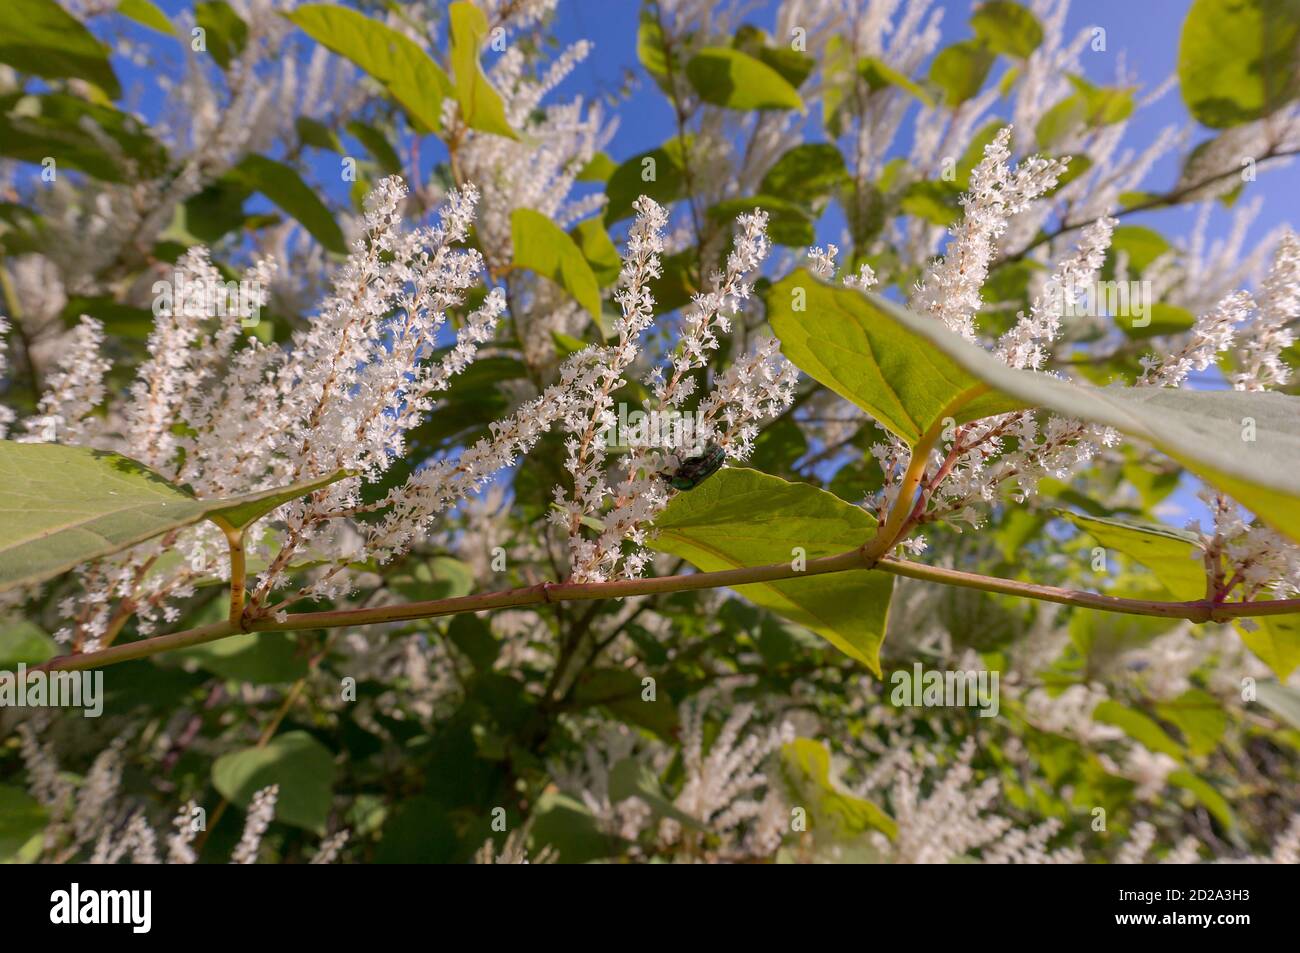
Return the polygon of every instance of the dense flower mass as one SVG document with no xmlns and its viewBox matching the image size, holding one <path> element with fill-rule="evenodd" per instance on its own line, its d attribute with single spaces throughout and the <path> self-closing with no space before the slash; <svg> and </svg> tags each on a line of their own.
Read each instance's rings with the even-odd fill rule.
<svg viewBox="0 0 1300 953">
<path fill-rule="evenodd" d="M 1225 53 L 1195 44 L 1218 2 L 1196 3 L 1178 55 L 1201 66 L 1153 83 L 1109 47 L 1126 33 L 1066 0 L 953 5 L 926 0 L 648 0 L 609 12 L 627 42 L 624 86 L 591 85 L 607 68 L 560 0 L 305 4 L 295 0 L 232 0 L 161 17 L 91 0 L 14 0 L 80 51 L 33 66 L 0 41 L 0 744 L 1 863 L 447 862 L 1296 863 L 1300 850 L 1300 547 L 1296 380 L 1300 237 L 1281 218 L 1288 158 L 1300 153 L 1300 104 L 1197 86 Z M 85 704 L 17 702 L 55 670 L 84 668 Z M 1149 105 L 1179 97 L 1188 122 L 1140 139 Z M 1179 219 L 1145 212 L 1189 206 L 1188 235 L 1162 234 Z"/>
</svg>

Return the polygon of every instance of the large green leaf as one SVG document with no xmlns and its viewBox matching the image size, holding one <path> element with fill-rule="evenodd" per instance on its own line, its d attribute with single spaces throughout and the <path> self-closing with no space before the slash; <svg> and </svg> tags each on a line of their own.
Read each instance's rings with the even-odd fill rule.
<svg viewBox="0 0 1300 953">
<path fill-rule="evenodd" d="M 597 281 L 582 251 L 571 237 L 551 221 L 546 215 L 528 208 L 515 209 L 511 217 L 514 266 L 535 272 L 554 282 L 567 292 L 595 319 L 601 313 L 601 298 Z"/>
<path fill-rule="evenodd" d="M 845 792 L 832 778 L 830 753 L 823 743 L 808 738 L 799 738 L 781 748 L 783 773 L 797 803 L 811 805 L 814 830 L 823 825 L 831 827 L 841 837 L 855 837 L 874 830 L 884 832 L 891 840 L 897 837 L 897 824 L 886 812 L 872 802 Z"/>
<path fill-rule="evenodd" d="M 485 76 L 479 61 L 480 48 L 488 32 L 488 21 L 483 11 L 467 0 L 458 0 L 449 6 L 451 42 L 451 64 L 455 82 L 455 91 L 463 119 L 471 128 L 513 139 L 519 138 L 509 125 L 502 100 Z"/>
<path fill-rule="evenodd" d="M 383 24 L 346 7 L 329 4 L 308 4 L 285 15 L 301 29 L 328 48 L 351 61 L 383 85 L 391 96 L 425 129 L 435 132 L 441 128 L 441 100 L 452 93 L 452 84 L 444 71 L 413 41 Z"/>
<path fill-rule="evenodd" d="M 678 494 L 656 521 L 656 534 L 649 545 L 684 558 L 701 571 L 713 571 L 793 561 L 792 547 L 802 547 L 808 560 L 838 554 L 865 544 L 874 534 L 876 522 L 868 513 L 808 484 L 792 483 L 751 469 L 724 469 L 688 493 Z M 738 586 L 736 591 L 752 602 L 811 629 L 880 676 L 879 656 L 892 588 L 892 576 L 880 572 L 850 571 Z"/>
<path fill-rule="evenodd" d="M 333 754 L 314 738 L 304 731 L 293 731 L 273 738 L 265 747 L 252 747 L 224 755 L 212 765 L 212 783 L 224 797 L 246 810 L 257 791 L 273 784 L 280 786 L 275 811 L 275 820 L 324 834 L 332 802 L 332 788 L 336 772 Z"/>
<path fill-rule="evenodd" d="M 51 444 L 0 441 L 0 591 L 50 578 L 87 561 L 102 557 L 178 528 L 216 517 L 240 529 L 278 506 L 346 476 L 344 472 L 287 487 L 226 499 L 200 500 L 135 461 L 111 452 Z"/>
<path fill-rule="evenodd" d="M 346 253 L 347 247 L 342 233 L 333 216 L 314 191 L 306 184 L 292 167 L 260 155 L 248 155 L 230 174 L 251 191 L 260 192 L 268 199 L 299 222 L 327 250 L 341 254 Z"/>
<path fill-rule="evenodd" d="M 1206 591 L 1206 574 L 1202 556 L 1203 550 L 1195 534 L 1160 525 L 1132 523 L 1114 519 L 1086 516 L 1061 511 L 1061 516 L 1089 534 L 1105 548 L 1122 553 L 1150 570 L 1176 599 L 1187 601 L 1203 598 Z"/>
<path fill-rule="evenodd" d="M 1091 387 L 1033 372 L 1010 368 L 987 351 L 960 338 L 933 318 L 917 315 L 875 294 L 866 294 L 880 323 L 890 322 L 918 339 L 913 346 L 934 348 L 936 361 L 947 359 L 1003 396 L 1004 407 L 1046 407 L 1064 416 L 1103 425 L 1148 442 L 1255 512 L 1262 520 L 1296 541 L 1300 541 L 1300 432 L 1294 424 L 1300 415 L 1300 398 L 1270 392 L 1199 391 L 1153 387 Z M 796 272 L 797 282 L 787 278 L 781 285 L 802 284 L 809 288 L 809 301 L 813 301 L 812 278 Z M 991 395 L 980 399 L 981 407 L 995 405 L 998 399 Z M 788 293 L 774 299 L 777 307 L 787 307 Z"/>
<path fill-rule="evenodd" d="M 815 380 L 861 407 L 897 436 L 914 446 L 926 432 L 950 416 L 958 424 L 1024 406 L 1017 401 L 991 392 L 988 386 L 924 341 L 881 314 L 880 304 L 856 291 L 827 285 L 802 268 L 772 287 L 767 294 L 768 318 L 786 356 Z"/>
<path fill-rule="evenodd" d="M 1296 97 L 1300 90 L 1300 0 L 1195 0 L 1184 22 L 1179 45 L 1177 71 L 1182 96 L 1190 112 L 1198 121 L 1213 128 L 1226 128 L 1265 117 Z"/>
<path fill-rule="evenodd" d="M 79 78 L 92 82 L 112 98 L 120 97 L 121 90 L 109 60 L 109 50 L 101 43 L 74 17 L 53 0 L 6 0 L 4 7 L 4 24 L 0 31 L 0 61 L 19 71 L 50 79 Z"/>
<path fill-rule="evenodd" d="M 686 65 L 686 75 L 702 99 L 713 104 L 737 110 L 764 109 L 804 109 L 803 103 L 797 90 L 776 70 L 757 59 L 737 50 L 723 47 L 708 47 L 697 52 Z"/>
</svg>

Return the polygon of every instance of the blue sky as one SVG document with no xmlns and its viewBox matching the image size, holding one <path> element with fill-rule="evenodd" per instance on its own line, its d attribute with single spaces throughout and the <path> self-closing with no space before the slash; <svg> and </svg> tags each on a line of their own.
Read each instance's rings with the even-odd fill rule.
<svg viewBox="0 0 1300 953">
<path fill-rule="evenodd" d="M 616 109 L 622 120 L 609 150 L 617 161 L 659 144 L 674 133 L 668 102 L 638 66 L 635 49 L 639 0 L 560 0 L 555 30 L 563 43 L 585 38 L 595 43 L 593 53 L 562 85 L 556 95 L 601 97 L 617 93 L 624 85 L 624 73 L 630 69 L 637 78 L 627 99 Z M 1089 78 L 1101 84 L 1111 83 L 1120 55 L 1144 91 L 1152 89 L 1175 70 L 1180 27 L 1191 0 L 1074 0 L 1068 19 L 1067 34 L 1095 25 L 1107 30 L 1107 49 L 1103 52 L 1086 50 L 1082 63 Z M 1300 221 L 1296 196 L 1300 194 L 1300 164 L 1281 169 L 1275 162 L 1247 192 L 1266 196 L 1264 208 L 1249 234 L 1258 239 L 1279 223 Z M 1166 125 L 1185 125 L 1190 118 L 1175 90 L 1133 117 L 1127 143 L 1140 149 Z M 1135 215 L 1128 220 L 1157 227 L 1176 243 L 1191 230 L 1195 212 L 1187 207 Z M 971 36 L 969 17 L 974 0 L 940 0 L 935 6 L 943 9 L 944 44 Z M 136 87 L 145 94 L 140 108 L 151 118 L 161 104 L 151 78 L 119 57 L 114 62 L 126 88 Z M 1147 181 L 1152 192 L 1171 186 L 1178 176 L 1178 158 L 1170 156 L 1158 164 Z M 178 62 L 172 39 L 128 25 L 131 35 L 168 54 L 172 63 Z M 749 20 L 765 28 L 772 26 L 775 1 L 755 2 Z M 1211 235 L 1222 234 L 1229 228 L 1230 214 L 1219 209 L 1211 221 Z M 316 157 L 331 169 L 317 180 L 333 192 L 338 186 L 332 159 Z M 171 15 L 193 6 L 184 0 L 154 0 Z M 426 145 L 424 152 L 427 165 L 443 157 Z M 1211 138 L 1213 132 L 1198 129 L 1194 141 Z M 834 239 L 838 228 L 828 227 L 822 239 Z"/>
<path fill-rule="evenodd" d="M 596 44 L 592 55 L 576 70 L 559 92 L 612 93 L 621 88 L 624 70 L 631 68 L 643 79 L 619 113 L 624 117 L 610 150 L 617 160 L 658 145 L 674 132 L 668 103 L 640 69 L 634 52 L 639 4 L 633 0 L 560 0 L 557 33 L 566 43 L 584 37 Z M 1191 0 L 1074 0 L 1067 21 L 1067 35 L 1095 25 L 1107 30 L 1107 51 L 1086 51 L 1081 62 L 1089 79 L 1104 85 L 1113 82 L 1118 56 L 1123 55 L 1126 68 L 1137 75 L 1141 89 L 1149 92 L 1175 71 L 1181 24 Z M 1268 197 L 1250 235 L 1259 238 L 1279 223 L 1300 221 L 1300 164 L 1282 170 L 1275 162 L 1271 171 L 1261 173 L 1255 191 Z M 1130 127 L 1128 144 L 1141 149 L 1166 125 L 1183 126 L 1191 120 L 1176 90 L 1137 114 Z M 1134 215 L 1129 221 L 1158 227 L 1174 242 L 1191 230 L 1195 212 L 1190 207 Z M 943 9 L 944 44 L 970 37 L 969 14 L 975 4 L 970 0 L 940 0 L 934 7 Z M 1169 156 L 1155 167 L 1147 184 L 1153 192 L 1172 186 L 1179 172 L 1177 159 Z M 760 3 L 750 20 L 770 29 L 776 3 Z M 1231 217 L 1220 211 L 1211 222 L 1212 235 L 1225 232 Z M 1212 130 L 1197 130 L 1194 142 L 1213 137 Z"/>
</svg>

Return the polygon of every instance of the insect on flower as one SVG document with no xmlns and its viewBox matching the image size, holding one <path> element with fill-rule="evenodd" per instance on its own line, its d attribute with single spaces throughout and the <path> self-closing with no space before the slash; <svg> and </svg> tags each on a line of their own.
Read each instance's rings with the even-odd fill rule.
<svg viewBox="0 0 1300 953">
<path fill-rule="evenodd" d="M 665 474 L 664 479 L 674 488 L 683 491 L 691 490 L 720 469 L 725 460 L 726 452 L 722 447 L 710 444 L 702 453 L 687 459 L 681 463 L 675 472 L 670 475 Z"/>
</svg>

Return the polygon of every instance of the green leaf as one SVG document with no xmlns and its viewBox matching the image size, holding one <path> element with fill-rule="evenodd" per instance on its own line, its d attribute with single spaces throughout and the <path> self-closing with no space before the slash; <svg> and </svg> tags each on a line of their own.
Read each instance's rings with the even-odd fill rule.
<svg viewBox="0 0 1300 953">
<path fill-rule="evenodd" d="M 1245 620 L 1237 620 L 1235 624 L 1243 643 L 1284 682 L 1300 664 L 1300 614 L 1275 616 L 1263 616 Z"/>
<path fill-rule="evenodd" d="M 473 569 L 460 560 L 447 556 L 436 556 L 423 561 L 408 562 L 400 571 L 388 577 L 388 586 L 410 601 L 422 601 L 466 596 L 474 589 Z"/>
<path fill-rule="evenodd" d="M 454 617 L 448 626 L 447 637 L 471 662 L 479 673 L 490 673 L 500 653 L 502 646 L 484 620 L 472 614 L 461 614 Z"/>
<path fill-rule="evenodd" d="M 1091 715 L 1093 721 L 1118 727 L 1127 735 L 1153 752 L 1165 753 L 1181 763 L 1184 753 L 1182 747 L 1176 742 L 1150 717 L 1113 700 L 1106 700 L 1096 706 Z"/>
<path fill-rule="evenodd" d="M 639 18 L 636 40 L 636 51 L 638 60 L 660 87 L 667 89 L 669 70 L 669 61 L 662 30 L 656 17 L 651 9 L 643 8 Z"/>
<path fill-rule="evenodd" d="M 1192 116 L 1208 127 L 1222 129 L 1263 118 L 1295 98 L 1300 90 L 1300 0 L 1194 0 L 1183 25 L 1178 52 L 1177 73 L 1181 94 Z"/>
<path fill-rule="evenodd" d="M 93 83 L 114 99 L 121 97 L 121 90 L 109 60 L 109 49 L 98 40 L 74 17 L 53 0 L 6 0 L 4 11 L 4 26 L 0 33 L 0 62 L 13 67 L 20 72 L 29 73 L 48 79 L 80 78 Z"/>
<path fill-rule="evenodd" d="M 937 225 L 949 226 L 963 218 L 964 212 L 959 202 L 962 192 L 961 188 L 954 182 L 922 180 L 910 184 L 904 192 L 900 200 L 900 207 L 905 213 Z"/>
<path fill-rule="evenodd" d="M 1210 754 L 1218 745 L 1228 725 L 1228 715 L 1217 698 L 1200 689 L 1191 688 L 1177 698 L 1156 704 L 1156 712 L 1163 719 L 1175 725 L 1182 734 L 1188 749 L 1194 755 L 1200 756 Z"/>
<path fill-rule="evenodd" d="M 291 633 L 266 632 L 241 634 L 181 650 L 173 654 L 176 659 L 194 661 L 199 667 L 228 680 L 258 684 L 275 684 L 291 682 L 307 674 L 307 658 L 300 652 L 297 638 Z"/>
<path fill-rule="evenodd" d="M 47 812 L 41 804 L 19 787 L 0 785 L 0 863 L 8 862 L 33 838 L 41 834 L 48 820 Z"/>
<path fill-rule="evenodd" d="M 619 762 L 610 769 L 608 781 L 608 793 L 611 804 L 616 804 L 631 797 L 639 798 L 659 816 L 675 820 L 685 826 L 698 830 L 704 829 L 705 825 L 695 818 L 677 808 L 663 792 L 658 779 L 649 767 L 635 758 L 629 757 Z"/>
<path fill-rule="evenodd" d="M 926 343 L 886 318 L 879 303 L 851 289 L 829 286 L 800 268 L 772 287 L 767 294 L 768 318 L 787 358 L 820 383 L 866 410 L 882 425 L 913 446 L 947 416 L 962 423 L 1021 407 L 1018 402 L 990 393 L 987 386 Z M 801 293 L 806 309 L 797 311 Z"/>
<path fill-rule="evenodd" d="M 797 90 L 781 74 L 760 60 L 734 49 L 722 47 L 708 47 L 697 52 L 686 65 L 686 75 L 701 98 L 712 104 L 738 110 L 764 110 L 805 109 Z"/>
<path fill-rule="evenodd" d="M 1125 335 L 1134 340 L 1142 340 L 1155 337 L 1182 333 L 1191 329 L 1195 323 L 1195 316 L 1185 308 L 1162 302 L 1149 304 L 1149 310 L 1145 318 L 1145 323 L 1138 325 L 1136 315 L 1125 317 L 1116 315 L 1114 319 L 1116 324 Z"/>
<path fill-rule="evenodd" d="M 1035 128 L 1035 137 L 1041 149 L 1050 149 L 1087 121 L 1087 105 L 1083 97 L 1073 94 L 1061 100 L 1045 112 L 1040 118 Z"/>
<path fill-rule="evenodd" d="M 647 701 L 643 696 L 645 687 L 640 676 L 626 669 L 608 668 L 596 668 L 585 673 L 575 690 L 574 698 L 581 705 L 603 705 L 619 718 L 646 728 L 666 740 L 672 740 L 678 729 L 678 717 L 676 709 L 669 698 L 660 696 L 657 691 L 653 699 Z"/>
<path fill-rule="evenodd" d="M 600 291 L 592 270 L 581 250 L 571 237 L 540 212 L 526 208 L 518 208 L 511 215 L 514 266 L 534 272 L 554 282 L 566 291 L 594 318 L 599 316 L 601 309 Z"/>
<path fill-rule="evenodd" d="M 1194 534 L 1162 525 L 1135 523 L 1058 511 L 1059 515 L 1090 535 L 1105 548 L 1121 553 L 1151 570 L 1164 587 L 1178 600 L 1189 601 L 1202 598 L 1206 590 L 1206 575 L 1199 538 Z"/>
<path fill-rule="evenodd" d="M 843 837 L 853 837 L 879 830 L 892 840 L 897 837 L 897 824 L 886 812 L 872 802 L 845 792 L 832 777 L 830 753 L 823 743 L 808 738 L 799 738 L 781 748 L 783 773 L 795 801 L 811 805 L 814 831 L 826 825 Z"/>
<path fill-rule="evenodd" d="M 138 119 L 107 105 L 93 103 L 75 96 L 59 93 L 9 97 L 0 108 L 0 154 L 38 164 L 48 157 L 105 181 L 124 182 L 157 177 L 167 166 L 167 151 Z"/>
<path fill-rule="evenodd" d="M 1300 731 L 1300 691 L 1275 682 L 1259 682 L 1256 687 L 1258 699 L 1263 705 L 1287 722 L 1293 727 Z"/>
<path fill-rule="evenodd" d="M 149 28 L 161 33 L 169 35 L 175 35 L 175 30 L 166 14 L 150 0 L 120 0 L 117 8 L 119 13 Z"/>
<path fill-rule="evenodd" d="M 207 50 L 223 70 L 228 69 L 232 61 L 240 55 L 246 44 L 248 36 L 248 26 L 225 0 L 206 0 L 195 5 L 195 20 L 198 26 L 205 30 Z"/>
<path fill-rule="evenodd" d="M 217 759 L 212 768 L 213 784 L 222 796 L 244 809 L 248 808 L 256 792 L 272 784 L 280 786 L 274 815 L 277 821 L 324 834 L 332 803 L 332 789 L 336 772 L 333 754 L 312 736 L 301 730 L 275 736 L 265 747 L 251 747 L 224 755 Z"/>
<path fill-rule="evenodd" d="M 615 283 L 621 270 L 622 261 L 617 249 L 607 232 L 603 218 L 591 218 L 581 222 L 573 228 L 569 234 L 576 244 L 590 267 L 598 285 L 603 288 Z"/>
<path fill-rule="evenodd" d="M 1170 785 L 1183 788 L 1191 793 L 1195 799 L 1205 806 L 1224 827 L 1230 830 L 1236 827 L 1235 820 L 1231 807 L 1225 798 L 1211 785 L 1203 779 L 1187 770 L 1179 770 L 1170 773 L 1167 780 Z"/>
<path fill-rule="evenodd" d="M 18 664 L 36 665 L 46 661 L 58 653 L 57 643 L 39 626 L 29 620 L 22 620 L 0 627 L 0 671 L 15 671 Z"/>
<path fill-rule="evenodd" d="M 49 578 L 90 560 L 106 556 L 169 531 L 217 516 L 240 528 L 284 503 L 347 476 L 343 472 L 286 488 L 262 491 L 231 499 L 200 500 L 138 463 L 115 453 L 60 445 L 0 441 L 0 578 L 0 591 Z"/>
<path fill-rule="evenodd" d="M 1003 409 L 1042 407 L 1071 418 L 1101 424 L 1146 441 L 1225 492 L 1283 534 L 1300 542 L 1300 432 L 1295 428 L 1300 398 L 1271 392 L 1205 391 L 1151 387 L 1092 387 L 1008 367 L 989 352 L 960 338 L 935 319 L 917 315 L 877 295 L 868 293 L 876 318 L 918 338 L 910 347 L 932 351 L 937 362 L 946 358 L 1003 397 Z M 813 314 L 810 275 L 792 283 L 798 272 L 781 284 L 803 283 L 809 289 L 809 314 Z M 788 309 L 788 294 L 768 300 Z M 787 315 L 787 327 L 797 318 L 805 316 Z"/>
<path fill-rule="evenodd" d="M 954 44 L 942 50 L 932 62 L 929 76 L 931 81 L 943 90 L 945 104 L 952 108 L 974 97 L 981 89 L 996 58 L 995 54 L 980 43 L 968 40 Z"/>
<path fill-rule="evenodd" d="M 381 171 L 388 175 L 398 174 L 402 171 L 400 159 L 396 151 L 382 132 L 373 126 L 357 121 L 349 121 L 345 127 L 364 147 L 379 167 Z"/>
<path fill-rule="evenodd" d="M 635 156 L 619 165 L 609 177 L 606 186 L 607 205 L 606 210 L 606 221 L 612 223 L 634 214 L 633 202 L 643 194 L 666 206 L 684 194 L 684 180 L 685 157 L 690 145 L 690 139 L 683 140 L 674 138 L 667 141 L 661 146 Z"/>
<path fill-rule="evenodd" d="M 858 62 L 858 71 L 874 92 L 891 85 L 908 92 L 928 107 L 934 107 L 934 100 L 929 92 L 909 77 L 890 66 L 881 59 L 874 57 L 866 57 Z"/>
<path fill-rule="evenodd" d="M 344 254 L 348 251 L 343 235 L 332 214 L 315 193 L 292 167 L 260 155 L 248 155 L 232 170 L 231 175 L 252 191 L 259 192 L 285 212 L 294 218 L 328 251 Z"/>
<path fill-rule="evenodd" d="M 762 195 L 775 196 L 818 212 L 829 198 L 847 179 L 845 162 L 838 148 L 833 143 L 803 143 L 792 148 L 783 154 L 764 176 L 759 190 Z"/>
<path fill-rule="evenodd" d="M 808 484 L 790 482 L 752 470 L 724 468 L 691 492 L 678 494 L 656 521 L 651 547 L 686 559 L 702 572 L 789 562 L 798 556 L 792 549 L 801 546 L 808 560 L 838 554 L 865 544 L 874 534 L 876 522 L 868 513 Z M 852 571 L 738 586 L 735 590 L 751 602 L 807 627 L 880 676 L 879 656 L 892 588 L 892 576 L 880 572 Z"/>
<path fill-rule="evenodd" d="M 1157 259 L 1173 250 L 1173 246 L 1160 233 L 1149 227 L 1133 225 L 1120 225 L 1114 229 L 1111 245 L 1112 256 L 1124 251 L 1128 257 L 1129 267 L 1140 273 Z"/>
<path fill-rule="evenodd" d="M 976 34 L 992 51 L 1024 59 L 1029 57 L 1041 44 L 1043 37 L 1042 29 L 1036 17 L 1025 7 L 1009 0 L 990 0 L 978 7 L 972 15 L 971 24 Z"/>
<path fill-rule="evenodd" d="M 345 151 L 337 133 L 333 129 L 321 122 L 306 116 L 299 116 L 295 121 L 295 129 L 299 140 L 303 145 L 334 152 L 342 156 Z"/>
<path fill-rule="evenodd" d="M 787 46 L 774 46 L 765 30 L 746 23 L 736 31 L 731 47 L 758 59 L 781 75 L 789 84 L 797 89 L 813 71 L 817 64 L 812 56 Z"/>
<path fill-rule="evenodd" d="M 617 166 L 606 152 L 598 152 L 591 159 L 577 174 L 577 180 L 587 182 L 607 182 Z"/>
<path fill-rule="evenodd" d="M 543 848 L 548 846 L 554 849 L 560 863 L 579 864 L 614 856 L 619 852 L 621 842 L 615 837 L 602 831 L 596 818 L 586 806 L 573 798 L 552 789 L 542 792 L 532 815 L 529 831 L 529 847 L 533 857 Z"/>
<path fill-rule="evenodd" d="M 425 130 L 436 131 L 441 129 L 441 100 L 452 93 L 452 84 L 441 68 L 413 41 L 383 24 L 346 7 L 329 4 L 308 4 L 284 15 L 319 43 L 352 62 L 383 85 L 390 96 L 404 108 L 410 118 Z"/>
<path fill-rule="evenodd" d="M 807 211 L 797 204 L 769 195 L 757 196 L 725 200 L 710 208 L 706 214 L 711 220 L 730 226 L 740 214 L 748 213 L 760 208 L 769 213 L 768 236 L 774 244 L 805 249 L 815 241 L 814 224 Z"/>
<path fill-rule="evenodd" d="M 509 125 L 501 98 L 488 81 L 480 66 L 479 53 L 488 31 L 488 21 L 483 11 L 467 0 L 458 0 L 449 6 L 451 42 L 451 66 L 455 81 L 455 91 L 463 119 L 471 128 L 513 139 L 519 138 Z"/>
</svg>

